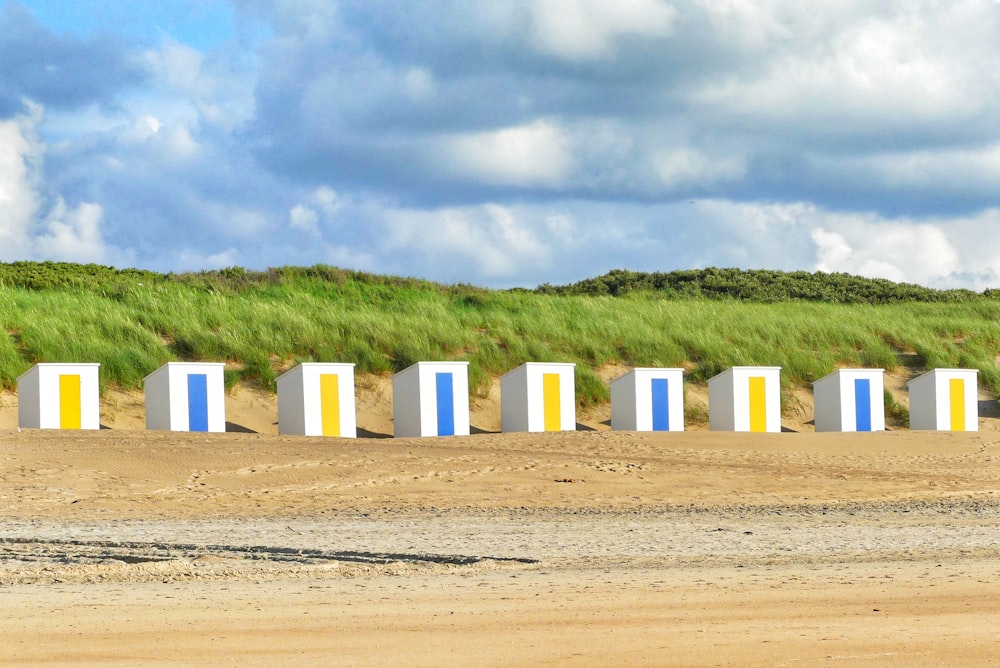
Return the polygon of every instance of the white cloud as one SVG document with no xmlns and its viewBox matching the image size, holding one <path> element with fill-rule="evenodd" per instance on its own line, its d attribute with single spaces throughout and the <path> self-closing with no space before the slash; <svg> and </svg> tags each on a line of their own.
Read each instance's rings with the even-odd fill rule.
<svg viewBox="0 0 1000 668">
<path fill-rule="evenodd" d="M 851 260 L 853 249 L 842 234 L 834 232 L 829 232 L 822 228 L 814 228 L 810 235 L 817 248 L 818 260 L 815 266 L 816 270 L 830 273 L 835 272 L 842 272 Z"/>
<path fill-rule="evenodd" d="M 947 236 L 949 245 L 953 248 L 957 257 L 952 272 L 940 281 L 943 287 L 964 287 L 976 290 L 1000 287 L 1000 237 L 997 233 L 1000 228 L 1000 208 L 993 207 L 969 216 L 933 220 L 933 224 L 939 227 Z"/>
<path fill-rule="evenodd" d="M 173 264 L 181 271 L 195 271 L 222 268 L 239 265 L 241 254 L 236 248 L 229 247 L 221 251 L 213 253 L 205 253 L 196 249 L 184 248 L 177 252 Z"/>
<path fill-rule="evenodd" d="M 450 169 L 454 170 L 456 178 L 483 182 L 490 185 L 519 186 L 555 186 L 564 181 L 573 166 L 573 156 L 568 136 L 555 122 L 540 120 L 531 124 L 492 131 L 454 136 L 446 141 L 444 153 Z"/>
<path fill-rule="evenodd" d="M 312 193 L 311 199 L 315 204 L 325 215 L 330 216 L 334 215 L 341 207 L 341 203 L 336 191 L 332 188 L 328 186 L 321 186 Z"/>
<path fill-rule="evenodd" d="M 802 217 L 810 211 L 809 207 L 798 204 L 770 204 L 733 202 L 720 199 L 704 199 L 664 207 L 659 216 L 667 219 L 678 218 L 683 221 L 668 230 L 661 229 L 649 232 L 662 238 L 668 243 L 679 227 L 689 230 L 685 245 L 671 243 L 672 259 L 679 268 L 713 266 L 756 268 L 791 269 L 801 262 L 804 255 L 811 255 L 812 245 L 804 233 L 807 229 Z"/>
<path fill-rule="evenodd" d="M 691 186 L 708 186 L 718 182 L 740 180 L 747 170 L 742 156 L 711 156 L 702 151 L 682 147 L 677 149 L 659 151 L 651 156 L 652 166 L 663 185 L 669 188 Z"/>
<path fill-rule="evenodd" d="M 156 135 L 160 130 L 162 126 L 162 122 L 155 116 L 148 114 L 144 114 L 134 118 L 131 127 L 121 132 L 120 137 L 122 141 L 132 143 L 141 143 Z"/>
<path fill-rule="evenodd" d="M 82 203 L 78 208 L 68 208 L 64 201 L 60 198 L 41 226 L 46 231 L 36 238 L 34 256 L 55 260 L 89 263 L 101 263 L 109 260 L 107 247 L 100 227 L 103 217 L 103 210 L 100 205 L 92 203 Z"/>
<path fill-rule="evenodd" d="M 557 212 L 549 214 L 545 217 L 544 222 L 545 228 L 549 234 L 556 238 L 564 240 L 564 243 L 573 244 L 574 238 L 578 229 L 576 222 L 572 216 L 563 212 Z"/>
<path fill-rule="evenodd" d="M 335 217 L 342 205 L 336 191 L 328 186 L 320 186 L 314 190 L 305 198 L 308 203 L 298 203 L 289 210 L 288 219 L 291 228 L 308 236 L 317 238 L 322 236 L 320 225 L 321 221 L 328 225 L 335 221 Z"/>
<path fill-rule="evenodd" d="M 280 34 L 289 34 L 299 36 L 304 39 L 321 40 L 337 32 L 340 27 L 338 17 L 338 3 L 327 0 L 241 0 L 241 4 L 271 19 L 278 28 Z"/>
<path fill-rule="evenodd" d="M 289 211 L 289 225 L 293 229 L 311 236 L 319 236 L 319 231 L 318 226 L 319 216 L 314 210 L 305 206 L 298 204 Z"/>
<path fill-rule="evenodd" d="M 450 208 L 430 211 L 395 209 L 385 211 L 385 232 L 384 247 L 391 251 L 403 251 L 418 259 L 425 269 L 445 267 L 450 270 L 475 267 L 480 275 L 491 280 L 512 278 L 525 267 L 550 261 L 553 239 L 540 237 L 529 222 L 521 219 L 512 209 L 487 203 L 483 206 Z"/>
<path fill-rule="evenodd" d="M 220 229 L 224 229 L 233 236 L 258 239 L 260 235 L 270 227 L 270 221 L 265 212 L 243 207 L 233 207 L 226 215 L 225 219 L 221 221 Z"/>
<path fill-rule="evenodd" d="M 671 33 L 678 12 L 671 5 L 659 0 L 535 0 L 528 5 L 532 21 L 531 33 L 534 46 L 540 51 L 567 60 L 593 60 L 612 56 L 618 43 L 626 38 L 663 37 Z"/>
<path fill-rule="evenodd" d="M 156 117 L 165 125 L 183 127 L 195 131 L 204 126 L 219 129 L 225 132 L 234 132 L 251 117 L 254 109 L 253 91 L 256 82 L 250 59 L 244 55 L 233 53 L 226 49 L 205 53 L 171 39 L 166 39 L 155 48 L 147 51 L 143 56 L 152 75 L 148 85 L 141 95 L 132 96 L 127 109 L 135 115 L 144 113 Z"/>
<path fill-rule="evenodd" d="M 159 163 L 164 162 L 174 165 L 190 162 L 200 154 L 202 147 L 193 135 L 186 123 L 182 121 L 166 124 L 161 119 L 149 114 L 142 114 L 133 119 L 130 125 L 117 130 L 116 138 L 122 150 L 132 153 L 133 158 L 143 154 L 148 160 Z"/>
<path fill-rule="evenodd" d="M 897 151 L 839 160 L 841 165 L 864 172 L 888 187 L 929 190 L 948 182 L 951 192 L 964 192 L 994 194 L 1000 186 L 1000 142 L 968 147 L 949 147 L 901 152 Z"/>
<path fill-rule="evenodd" d="M 83 202 L 76 207 L 69 207 L 61 196 L 57 196 L 42 218 L 46 206 L 45 199 L 40 191 L 42 187 L 45 146 L 36 134 L 36 129 L 43 119 L 42 106 L 28 103 L 28 113 L 0 123 L 0 260 L 7 261 L 34 259 L 91 262 L 107 261 L 112 253 L 119 257 L 128 256 L 115 249 L 108 249 L 101 230 L 104 209 L 97 203 Z"/>
<path fill-rule="evenodd" d="M 329 244 L 324 251 L 323 262 L 331 265 L 365 271 L 376 272 L 383 271 L 382 267 L 386 266 L 386 258 L 361 250 L 356 247 L 334 244 Z"/>
<path fill-rule="evenodd" d="M 434 93 L 434 80 L 433 75 L 428 69 L 419 67 L 413 67 L 406 70 L 403 76 L 403 80 L 406 90 L 411 97 L 418 99 L 426 98 Z"/>
<path fill-rule="evenodd" d="M 965 271 L 992 272 L 1000 268 L 1000 261 L 979 263 L 975 266 L 964 266 L 958 243 L 966 243 L 964 230 L 953 221 L 936 219 L 890 219 L 871 213 L 845 213 L 829 210 L 807 203 L 778 204 L 708 201 L 697 203 L 695 216 L 700 219 L 708 237 L 715 240 L 705 248 L 717 260 L 724 257 L 731 261 L 731 266 L 787 269 L 798 268 L 830 272 L 840 272 L 938 287 L 960 287 L 964 280 L 958 275 Z M 995 242 L 980 241 L 1000 253 L 1000 239 Z"/>
<path fill-rule="evenodd" d="M 837 231 L 829 231 L 821 227 L 813 229 L 812 236 L 817 245 L 818 259 L 815 269 L 831 272 L 843 272 L 904 282 L 911 282 L 933 286 L 943 286 L 960 268 L 959 256 L 944 230 L 937 225 L 873 220 L 862 217 L 830 216 L 829 224 Z"/>
<path fill-rule="evenodd" d="M 993 242 L 987 230 L 1000 219 L 1000 210 L 968 220 L 887 218 L 871 213 L 841 213 L 806 203 L 778 204 L 711 200 L 695 202 L 690 217 L 701 230 L 701 237 L 694 241 L 694 247 L 679 254 L 680 266 L 707 265 L 781 269 L 805 269 L 829 272 L 840 272 L 938 287 L 972 287 L 968 277 L 1000 276 L 1000 238 Z M 963 261 L 972 258 L 973 245 L 983 249 L 975 262 Z M 700 261 L 692 262 L 694 248 L 702 255 Z"/>
<path fill-rule="evenodd" d="M 1000 38 L 1000 24 L 981 2 L 939 3 L 918 1 L 868 5 L 852 3 L 755 3 L 752 10 L 744 3 L 719 3 L 730 11 L 714 8 L 706 9 L 721 31 L 716 37 L 734 33 L 739 20 L 746 64 L 695 85 L 691 99 L 701 106 L 728 114 L 795 123 L 797 131 L 854 135 L 890 124 L 904 128 L 980 117 L 987 109 L 995 109 L 998 57 L 990 45 Z M 808 126 L 819 122 L 827 123 L 821 129 Z"/>
<path fill-rule="evenodd" d="M 189 128 L 182 124 L 175 124 L 156 134 L 162 140 L 158 147 L 162 152 L 163 156 L 175 162 L 184 162 L 189 161 L 200 153 L 202 147 L 192 134 Z"/>
<path fill-rule="evenodd" d="M 708 16 L 710 24 L 720 37 L 729 43 L 748 50 L 756 50 L 774 42 L 791 36 L 791 27 L 787 24 L 786 9 L 780 2 L 761 2 L 757 0 L 700 0 L 697 4 Z"/>
<path fill-rule="evenodd" d="M 166 40 L 158 50 L 147 52 L 147 58 L 150 64 L 169 85 L 181 89 L 194 90 L 199 81 L 202 69 L 203 57 L 199 51 L 191 47 L 172 40 Z"/>
<path fill-rule="evenodd" d="M 42 147 L 35 135 L 35 128 L 41 117 L 41 108 L 33 105 L 28 114 L 0 122 L 0 260 L 22 259 L 29 254 L 36 215 L 41 205 L 41 199 L 37 191 L 39 176 L 39 167 L 42 157 Z"/>
</svg>

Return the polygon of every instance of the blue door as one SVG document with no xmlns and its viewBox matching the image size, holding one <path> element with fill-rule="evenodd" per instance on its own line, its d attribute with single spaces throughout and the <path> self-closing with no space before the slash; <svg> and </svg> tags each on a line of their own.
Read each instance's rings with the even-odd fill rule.
<svg viewBox="0 0 1000 668">
<path fill-rule="evenodd" d="M 872 431 L 871 420 L 871 391 L 869 379 L 855 379 L 855 401 L 856 423 L 856 431 L 861 432 L 868 432 Z"/>
<path fill-rule="evenodd" d="M 189 431 L 196 432 L 208 432 L 207 374 L 188 374 L 188 397 Z"/>
<path fill-rule="evenodd" d="M 455 434 L 454 415 L 454 398 L 453 373 L 436 373 L 436 391 L 438 436 L 449 436 Z"/>
<path fill-rule="evenodd" d="M 668 379 L 662 378 L 656 378 L 651 380 L 652 414 L 652 431 L 669 431 L 669 402 Z"/>
</svg>

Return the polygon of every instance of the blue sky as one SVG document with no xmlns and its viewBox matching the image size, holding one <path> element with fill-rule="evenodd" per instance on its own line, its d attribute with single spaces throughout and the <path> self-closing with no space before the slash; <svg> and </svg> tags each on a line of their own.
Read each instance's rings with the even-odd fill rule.
<svg viewBox="0 0 1000 668">
<path fill-rule="evenodd" d="M 143 0 L 139 2 L 120 0 L 89 0 L 86 4 L 67 0 L 22 0 L 19 4 L 30 11 L 36 21 L 54 34 L 68 33 L 81 37 L 109 35 L 135 40 L 137 44 L 155 44 L 165 39 L 177 40 L 201 50 L 209 50 L 234 37 L 234 8 L 229 2 L 209 0 Z"/>
<path fill-rule="evenodd" d="M 990 0 L 801 3 L 796 0 L 513 0 L 478 3 L 461 0 L 149 0 L 145 2 L 0 0 L 0 261 L 53 259 L 181 271 L 240 265 L 253 268 L 317 263 L 497 287 L 573 281 L 617 268 L 651 271 L 710 266 L 841 271 L 941 287 L 1000 288 L 1000 3 Z"/>
</svg>

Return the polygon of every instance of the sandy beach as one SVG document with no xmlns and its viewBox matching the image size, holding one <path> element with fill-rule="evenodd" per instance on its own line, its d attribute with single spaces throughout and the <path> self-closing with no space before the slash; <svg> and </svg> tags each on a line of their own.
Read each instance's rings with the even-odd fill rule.
<svg viewBox="0 0 1000 668">
<path fill-rule="evenodd" d="M 872 434 L 785 433 L 773 434 L 611 432 L 594 413 L 590 430 L 544 434 L 477 433 L 467 437 L 320 439 L 248 431 L 220 434 L 144 432 L 119 396 L 117 414 L 105 407 L 102 419 L 115 427 L 93 432 L 18 431 L 7 424 L 0 434 L 0 632 L 4 665 L 112 664 L 173 665 L 690 665 L 874 665 L 911 666 L 1000 664 L 995 632 L 1000 622 L 1000 445 L 993 418 L 982 418 L 980 433 L 894 431 Z M 268 398 L 244 395 L 243 422 L 267 424 L 269 414 L 253 404 Z"/>
</svg>

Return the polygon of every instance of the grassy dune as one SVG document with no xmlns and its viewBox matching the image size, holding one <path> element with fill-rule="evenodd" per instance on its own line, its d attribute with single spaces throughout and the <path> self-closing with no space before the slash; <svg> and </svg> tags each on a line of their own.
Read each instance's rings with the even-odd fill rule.
<svg viewBox="0 0 1000 668">
<path fill-rule="evenodd" d="M 469 360 L 472 388 L 485 389 L 490 379 L 525 361 L 577 362 L 577 391 L 580 404 L 607 400 L 609 391 L 593 370 L 609 363 L 643 366 L 685 366 L 691 381 L 703 381 L 733 365 L 781 365 L 786 387 L 808 383 L 841 366 L 897 367 L 904 355 L 915 366 L 979 368 L 981 383 L 1000 394 L 1000 376 L 995 361 L 1000 349 L 1000 301 L 992 293 L 938 292 L 899 285 L 898 295 L 879 281 L 879 302 L 829 303 L 800 290 L 795 298 L 746 290 L 754 281 L 739 282 L 740 271 L 726 276 L 743 294 L 718 293 L 693 297 L 645 286 L 611 295 L 574 286 L 502 291 L 348 272 L 328 267 L 288 268 L 253 274 L 238 268 L 187 276 L 79 265 L 17 263 L 0 266 L 0 383 L 9 388 L 36 361 L 100 361 L 103 386 L 140 387 L 142 378 L 168 360 L 228 361 L 227 383 L 246 379 L 271 389 L 277 373 L 296 361 L 354 361 L 360 373 L 389 374 L 420 360 L 456 359 Z M 825 286 L 843 280 L 836 275 L 804 274 L 813 283 Z M 787 283 L 793 275 L 769 272 Z"/>
</svg>

